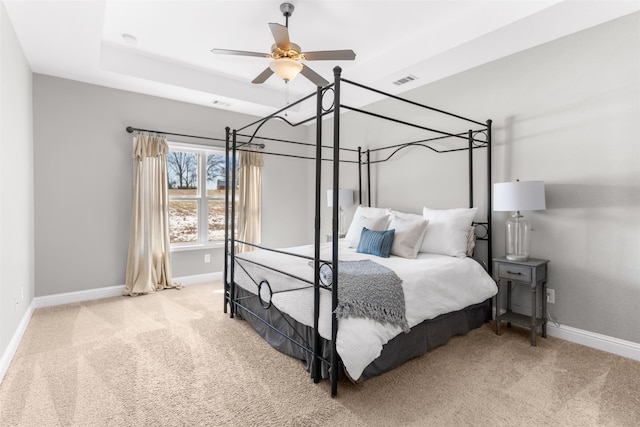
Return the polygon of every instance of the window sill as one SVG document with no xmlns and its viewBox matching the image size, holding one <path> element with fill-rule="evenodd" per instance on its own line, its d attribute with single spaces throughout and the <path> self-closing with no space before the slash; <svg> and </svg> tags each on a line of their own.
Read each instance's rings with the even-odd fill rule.
<svg viewBox="0 0 640 427">
<path fill-rule="evenodd" d="M 214 242 L 216 243 L 195 244 L 171 245 L 170 252 L 177 252 L 192 251 L 212 249 L 224 249 L 224 242 Z"/>
</svg>

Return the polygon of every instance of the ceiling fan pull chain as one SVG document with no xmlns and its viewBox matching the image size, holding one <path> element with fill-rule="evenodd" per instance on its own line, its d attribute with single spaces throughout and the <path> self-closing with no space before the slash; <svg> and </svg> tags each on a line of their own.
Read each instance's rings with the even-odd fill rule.
<svg viewBox="0 0 640 427">
<path fill-rule="evenodd" d="M 288 85 L 289 81 L 285 80 L 285 104 L 288 106 L 290 104 L 289 95 L 289 89 Z M 288 115 L 287 110 L 285 110 L 285 118 Z"/>
</svg>

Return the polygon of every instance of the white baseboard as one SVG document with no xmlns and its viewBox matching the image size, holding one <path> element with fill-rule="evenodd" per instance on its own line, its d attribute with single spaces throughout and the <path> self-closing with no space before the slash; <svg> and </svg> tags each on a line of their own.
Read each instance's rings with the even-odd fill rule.
<svg viewBox="0 0 640 427">
<path fill-rule="evenodd" d="M 215 272 L 211 273 L 189 276 L 184 276 L 179 278 L 175 278 L 173 281 L 184 285 L 189 285 L 209 282 L 216 281 L 222 281 L 223 276 L 223 272 Z"/>
<path fill-rule="evenodd" d="M 113 286 L 87 290 L 48 295 L 34 298 L 33 303 L 35 304 L 35 308 L 47 307 L 73 303 L 93 300 L 118 296 L 121 296 L 125 288 L 125 285 L 119 285 L 117 286 Z"/>
<path fill-rule="evenodd" d="M 548 335 L 586 346 L 635 360 L 640 362 L 640 343 L 637 343 L 616 338 L 563 325 L 556 326 L 548 323 L 547 330 Z"/>
<path fill-rule="evenodd" d="M 112 297 L 121 296 L 125 288 L 125 285 L 117 285 L 108 287 L 43 296 L 34 298 L 30 304 L 22 319 L 0 359 L 0 383 L 1 383 L 26 329 L 35 309 L 40 308 L 93 300 Z M 174 278 L 174 281 L 186 286 L 201 283 L 222 280 L 222 272 L 211 273 Z"/>
<path fill-rule="evenodd" d="M 125 284 L 116 286 L 106 287 L 81 291 L 70 292 L 39 297 L 34 297 L 35 308 L 45 307 L 86 301 L 112 297 L 121 296 L 125 288 Z M 188 276 L 173 279 L 174 282 L 187 286 L 194 284 L 222 280 L 222 272 Z"/>
<path fill-rule="evenodd" d="M 32 301 L 20 322 L 16 330 L 3 353 L 0 359 L 0 383 L 1 383 L 17 350 L 21 340 L 28 325 L 35 309 L 35 305 Z"/>
<path fill-rule="evenodd" d="M 547 322 L 547 334 L 554 337 L 621 356 L 635 360 L 640 361 L 640 343 L 628 341 L 592 332 L 550 322 Z M 495 318 L 495 307 L 493 307 L 493 318 Z M 507 311 L 505 309 L 501 309 L 501 314 Z"/>
</svg>

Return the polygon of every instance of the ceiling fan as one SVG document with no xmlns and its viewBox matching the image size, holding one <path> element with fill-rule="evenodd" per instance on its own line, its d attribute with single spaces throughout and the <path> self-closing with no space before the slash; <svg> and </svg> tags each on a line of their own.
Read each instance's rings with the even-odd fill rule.
<svg viewBox="0 0 640 427">
<path fill-rule="evenodd" d="M 299 72 L 317 86 L 324 87 L 330 83 L 306 65 L 302 64 L 300 60 L 312 61 L 317 60 L 355 60 L 355 53 L 351 50 L 337 50 L 306 52 L 302 52 L 300 46 L 290 42 L 288 27 L 288 21 L 295 7 L 289 3 L 280 4 L 280 10 L 285 18 L 285 26 L 275 23 L 268 23 L 276 43 L 272 45 L 270 54 L 256 52 L 220 49 L 215 48 L 210 51 L 216 54 L 262 57 L 273 59 L 268 67 L 253 80 L 253 84 L 260 84 L 267 80 L 274 73 L 287 82 L 293 79 Z"/>
</svg>

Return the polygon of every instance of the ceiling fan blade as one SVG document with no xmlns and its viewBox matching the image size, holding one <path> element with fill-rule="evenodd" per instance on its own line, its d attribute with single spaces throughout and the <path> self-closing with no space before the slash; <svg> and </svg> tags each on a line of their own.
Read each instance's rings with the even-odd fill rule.
<svg viewBox="0 0 640 427">
<path fill-rule="evenodd" d="M 312 82 L 318 86 L 323 87 L 329 84 L 329 82 L 310 68 L 308 66 L 304 65 L 300 73 Z"/>
<path fill-rule="evenodd" d="M 327 51 L 304 52 L 304 59 L 313 61 L 314 60 L 354 60 L 356 55 L 352 50 L 331 50 Z"/>
<path fill-rule="evenodd" d="M 277 47 L 283 50 L 290 50 L 290 40 L 288 30 L 288 28 L 280 24 L 274 23 L 269 23 L 269 26 L 273 35 Z"/>
<path fill-rule="evenodd" d="M 260 84 L 265 82 L 274 72 L 268 67 L 263 71 L 251 82 L 255 84 Z"/>
<path fill-rule="evenodd" d="M 269 57 L 269 54 L 256 52 L 244 51 L 235 50 L 219 49 L 215 48 L 210 51 L 215 54 L 235 55 L 242 56 L 247 56 L 260 57 L 264 58 Z"/>
</svg>

